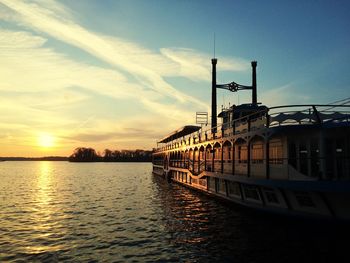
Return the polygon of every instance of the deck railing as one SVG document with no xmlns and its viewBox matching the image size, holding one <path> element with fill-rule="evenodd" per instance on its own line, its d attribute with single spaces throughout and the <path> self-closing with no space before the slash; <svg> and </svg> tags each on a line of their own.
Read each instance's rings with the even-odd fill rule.
<svg viewBox="0 0 350 263">
<path fill-rule="evenodd" d="M 307 104 L 303 105 L 292 105 L 271 107 L 236 119 L 231 122 L 221 124 L 216 127 L 212 128 L 205 127 L 196 132 L 187 135 L 181 138 L 179 138 L 157 148 L 156 152 L 167 150 L 175 149 L 181 146 L 186 146 L 231 136 L 265 128 L 289 125 L 318 125 L 324 123 L 345 123 L 346 125 L 350 125 L 350 105 L 324 104 L 312 105 Z"/>
<path fill-rule="evenodd" d="M 222 165 L 222 160 L 201 160 L 197 161 L 189 160 L 182 160 L 179 162 L 176 160 L 170 162 L 170 167 L 179 168 L 185 168 L 191 171 L 194 175 L 198 175 L 205 171 L 210 172 L 216 172 L 228 174 L 245 176 L 255 178 L 300 180 L 303 175 L 303 179 L 307 178 L 314 180 L 349 180 L 350 177 L 349 170 L 344 169 L 350 160 L 348 156 L 337 157 L 338 161 L 336 166 L 331 166 L 327 169 L 323 169 L 319 164 L 322 162 L 334 162 L 335 156 L 321 156 L 316 158 L 312 157 L 285 158 L 281 158 L 277 161 L 263 159 L 261 163 L 247 162 L 243 163 L 236 159 Z M 248 170 L 248 165 L 255 168 Z M 268 164 L 269 170 L 265 169 Z M 235 165 L 231 165 L 233 161 Z"/>
</svg>

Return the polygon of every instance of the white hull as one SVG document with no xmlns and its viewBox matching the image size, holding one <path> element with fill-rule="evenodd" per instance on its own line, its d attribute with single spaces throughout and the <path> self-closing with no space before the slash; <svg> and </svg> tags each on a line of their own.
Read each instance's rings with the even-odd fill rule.
<svg viewBox="0 0 350 263">
<path fill-rule="evenodd" d="M 339 182 L 301 181 L 288 182 L 280 180 L 260 180 L 252 179 L 241 176 L 235 176 L 228 174 L 205 172 L 198 176 L 193 175 L 190 171 L 186 169 L 172 168 L 166 172 L 161 166 L 154 165 L 153 170 L 154 174 L 163 176 L 172 181 L 188 187 L 231 202 L 255 209 L 281 214 L 324 219 L 350 220 L 350 206 L 347 200 L 350 200 L 349 188 L 349 184 L 339 184 Z"/>
</svg>

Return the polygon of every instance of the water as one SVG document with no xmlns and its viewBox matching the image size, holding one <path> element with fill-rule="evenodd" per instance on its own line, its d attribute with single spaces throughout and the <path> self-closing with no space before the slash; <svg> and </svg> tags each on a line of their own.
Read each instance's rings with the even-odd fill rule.
<svg viewBox="0 0 350 263">
<path fill-rule="evenodd" d="M 85 163 L 49 162 L 1 162 L 0 170 L 0 261 L 26 262 L 30 261 L 45 262 L 221 262 L 333 262 L 347 252 L 350 239 L 349 226 L 326 223 L 305 222 L 295 219 L 268 216 L 223 203 L 175 184 L 169 184 L 162 179 L 151 174 L 151 163 Z"/>
</svg>

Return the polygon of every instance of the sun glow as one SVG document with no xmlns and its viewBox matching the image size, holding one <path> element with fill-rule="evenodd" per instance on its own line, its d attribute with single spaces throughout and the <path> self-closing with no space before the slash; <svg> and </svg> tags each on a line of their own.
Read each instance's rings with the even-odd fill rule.
<svg viewBox="0 0 350 263">
<path fill-rule="evenodd" d="M 39 146 L 46 148 L 52 147 L 54 146 L 54 142 L 55 140 L 53 136 L 49 134 L 40 134 L 38 138 L 38 142 Z"/>
</svg>

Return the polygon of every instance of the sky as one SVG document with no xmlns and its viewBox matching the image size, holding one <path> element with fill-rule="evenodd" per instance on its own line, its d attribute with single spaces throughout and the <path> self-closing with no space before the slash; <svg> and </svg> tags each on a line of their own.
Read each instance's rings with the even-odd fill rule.
<svg viewBox="0 0 350 263">
<path fill-rule="evenodd" d="M 251 70 L 250 61 L 257 60 L 258 101 L 268 106 L 289 104 L 328 103 L 349 97 L 350 28 L 349 1 L 283 1 L 266 1 L 146 0 L 34 0 L 30 1 L 0 0 L 0 156 L 22 156 L 33 157 L 54 155 L 69 156 L 76 147 L 91 147 L 101 152 L 105 149 L 151 149 L 156 146 L 156 141 L 172 131 L 182 126 L 195 123 L 196 111 L 210 111 L 211 91 L 211 59 L 214 55 L 214 34 L 215 38 L 215 55 L 218 59 L 218 83 L 236 82 L 245 85 L 251 85 Z M 250 92 L 233 93 L 218 89 L 217 102 L 219 111 L 222 106 L 250 102 Z"/>
</svg>

